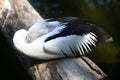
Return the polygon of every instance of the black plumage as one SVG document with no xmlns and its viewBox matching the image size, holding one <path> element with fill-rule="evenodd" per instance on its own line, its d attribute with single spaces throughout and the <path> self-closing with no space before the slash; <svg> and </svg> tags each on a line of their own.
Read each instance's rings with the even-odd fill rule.
<svg viewBox="0 0 120 80">
<path fill-rule="evenodd" d="M 62 26 L 63 25 L 66 27 L 62 29 L 59 34 L 56 34 L 47 38 L 45 41 L 45 42 L 59 37 L 65 37 L 71 35 L 78 35 L 82 36 L 83 35 L 91 32 L 95 34 L 97 37 L 96 38 L 98 39 L 98 43 L 102 42 L 106 42 L 111 41 L 112 37 L 111 39 L 111 35 L 110 37 L 103 29 L 98 26 L 96 26 L 96 25 L 89 22 L 82 18 L 72 17 L 65 17 L 61 18 L 55 18 L 47 20 L 47 22 L 54 21 L 58 21 L 62 23 L 60 25 Z"/>
</svg>

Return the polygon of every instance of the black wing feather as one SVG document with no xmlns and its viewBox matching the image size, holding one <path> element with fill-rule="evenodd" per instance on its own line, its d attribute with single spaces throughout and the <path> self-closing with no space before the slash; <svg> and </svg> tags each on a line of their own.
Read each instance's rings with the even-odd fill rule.
<svg viewBox="0 0 120 80">
<path fill-rule="evenodd" d="M 99 43 L 109 40 L 111 37 L 101 28 L 95 25 L 88 22 L 84 19 L 80 19 L 75 17 L 67 17 L 65 18 L 50 19 L 46 21 L 48 22 L 53 21 L 59 21 L 61 24 L 62 25 L 58 27 L 64 26 L 65 27 L 60 29 L 62 30 L 58 31 L 60 32 L 49 37 L 45 40 L 45 46 L 44 44 L 45 50 L 46 51 L 54 53 L 63 54 L 65 56 L 79 56 L 84 55 L 85 52 L 91 51 L 91 49 L 97 45 Z M 73 40 L 73 41 L 71 40 L 72 38 Z M 72 42 L 73 44 L 73 45 L 71 44 Z M 54 45 L 55 47 L 52 46 Z M 85 36 L 86 34 L 86 38 Z"/>
<path fill-rule="evenodd" d="M 56 38 L 58 37 L 62 37 L 65 36 L 63 37 L 70 35 L 81 35 L 81 36 L 88 33 L 92 32 L 93 33 L 97 36 L 98 42 L 99 43 L 104 42 L 108 42 L 112 41 L 112 37 L 105 32 L 101 27 L 97 26 L 94 24 L 92 24 L 83 18 L 71 17 L 65 17 L 61 18 L 55 18 L 47 20 L 47 22 L 53 21 L 57 21 L 61 22 L 61 25 L 65 25 L 65 28 L 62 30 L 61 31 L 59 34 L 56 34 L 47 38 L 45 41 L 45 42 Z M 67 24 L 64 24 L 65 23 Z"/>
<path fill-rule="evenodd" d="M 76 18 L 72 19 L 70 18 L 69 20 L 68 18 L 62 19 L 62 18 L 58 19 L 58 21 L 62 22 L 64 26 L 65 25 L 65 28 L 61 30 L 61 32 L 59 34 L 55 34 L 55 35 L 51 36 L 46 39 L 45 42 L 57 38 L 58 37 L 68 36 L 68 35 L 81 35 L 82 36 L 83 34 L 89 33 L 89 32 L 92 32 L 92 27 L 88 24 L 88 22 L 83 19 Z M 49 21 L 53 21 L 54 19 L 51 20 L 48 20 L 48 23 Z M 64 24 L 65 22 L 66 24 Z M 56 20 L 56 19 L 55 19 Z M 63 21 L 62 21 L 63 20 Z"/>
</svg>

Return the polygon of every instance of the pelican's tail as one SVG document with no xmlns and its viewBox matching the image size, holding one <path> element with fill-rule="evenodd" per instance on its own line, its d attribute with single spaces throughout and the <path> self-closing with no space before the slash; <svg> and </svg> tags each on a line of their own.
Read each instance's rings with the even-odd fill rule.
<svg viewBox="0 0 120 80">
<path fill-rule="evenodd" d="M 96 27 L 95 32 L 97 35 L 99 39 L 98 38 L 99 42 L 99 43 L 104 42 L 109 42 L 113 41 L 113 38 L 100 27 Z"/>
</svg>

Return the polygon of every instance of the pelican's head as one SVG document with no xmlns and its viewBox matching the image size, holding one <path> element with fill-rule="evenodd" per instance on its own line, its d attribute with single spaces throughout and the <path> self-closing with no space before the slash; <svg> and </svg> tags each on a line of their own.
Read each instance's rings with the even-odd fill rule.
<svg viewBox="0 0 120 80">
<path fill-rule="evenodd" d="M 47 33 L 48 31 L 48 29 L 47 22 L 44 20 L 40 21 L 37 21 L 33 26 L 29 28 L 28 33 L 28 35 L 26 37 L 27 42 L 30 43 L 36 39 L 37 38 Z"/>
<path fill-rule="evenodd" d="M 28 35 L 26 37 L 27 42 L 30 43 L 39 37 L 49 32 L 50 32 L 56 28 L 56 27 L 61 26 L 61 22 L 57 21 L 47 21 L 50 19 L 44 19 L 46 20 L 41 20 L 34 23 L 36 24 L 33 24 L 33 26 L 29 28 L 28 33 Z"/>
</svg>

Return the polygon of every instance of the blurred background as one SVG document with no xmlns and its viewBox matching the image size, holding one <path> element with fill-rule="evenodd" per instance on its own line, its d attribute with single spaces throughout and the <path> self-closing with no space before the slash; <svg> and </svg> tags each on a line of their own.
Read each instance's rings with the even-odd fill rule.
<svg viewBox="0 0 120 80">
<path fill-rule="evenodd" d="M 114 41 L 109 43 L 104 43 L 100 45 L 91 52 L 92 53 L 85 55 L 87 56 L 94 62 L 109 76 L 111 80 L 120 80 L 120 41 L 120 33 L 119 28 L 120 30 L 120 0 L 29 0 L 29 1 L 33 6 L 41 15 L 44 18 L 50 18 L 61 17 L 72 16 L 81 18 L 85 18 L 88 21 L 102 27 L 105 31 L 113 37 Z M 5 73 L 5 75 L 9 75 L 11 76 L 10 78 L 14 80 L 30 80 L 29 76 L 28 76 L 26 71 L 23 68 L 17 59 L 15 55 L 11 49 L 10 50 L 10 46 L 5 46 L 4 47 L 5 43 L 7 45 L 7 41 L 4 38 L 2 34 L 0 34 L 0 48 L 2 48 L 1 52 L 0 53 L 4 52 L 4 54 L 0 54 L 0 56 L 4 59 L 2 59 L 4 63 L 3 64 L 4 67 L 0 69 L 6 68 L 5 69 L 14 73 L 10 74 L 11 73 Z"/>
</svg>

